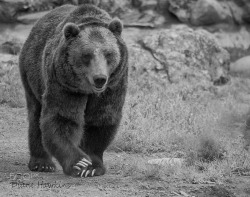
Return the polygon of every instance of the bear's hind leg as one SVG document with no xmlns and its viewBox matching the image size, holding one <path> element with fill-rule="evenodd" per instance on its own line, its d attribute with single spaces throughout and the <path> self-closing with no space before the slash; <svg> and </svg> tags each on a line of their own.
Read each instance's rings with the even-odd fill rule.
<svg viewBox="0 0 250 197">
<path fill-rule="evenodd" d="M 28 134 L 29 141 L 30 159 L 28 166 L 31 171 L 49 172 L 53 172 L 56 168 L 53 162 L 52 163 L 51 157 L 45 150 L 42 144 L 41 129 L 40 131 L 39 123 L 41 112 L 41 105 L 37 100 L 34 95 L 30 92 L 26 91 L 26 95 L 28 112 L 29 125 Z"/>
<path fill-rule="evenodd" d="M 87 153 L 90 157 L 92 161 L 92 166 L 90 166 L 86 169 L 83 169 L 81 176 L 99 176 L 105 174 L 106 170 L 103 163 L 103 154 L 106 149 L 110 143 L 113 139 L 117 129 L 118 125 L 108 125 L 103 126 L 99 126 L 101 127 L 95 126 L 86 126 L 85 129 L 83 139 L 80 148 Z"/>
</svg>

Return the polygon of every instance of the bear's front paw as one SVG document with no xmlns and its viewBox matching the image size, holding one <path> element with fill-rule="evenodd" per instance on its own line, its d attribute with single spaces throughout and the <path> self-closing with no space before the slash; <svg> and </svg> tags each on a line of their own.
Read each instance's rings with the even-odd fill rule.
<svg viewBox="0 0 250 197">
<path fill-rule="evenodd" d="M 82 177 L 93 176 L 94 176 L 95 170 L 92 166 L 92 162 L 91 162 L 85 158 L 81 159 L 81 160 L 77 162 L 77 164 L 73 166 L 74 171 L 74 175 Z"/>
<path fill-rule="evenodd" d="M 74 171 L 74 175 L 81 177 L 90 177 L 103 175 L 105 173 L 105 169 L 104 166 L 95 166 L 95 163 L 93 167 L 92 162 L 88 161 L 88 160 L 84 158 L 78 162 L 75 166 L 73 166 Z"/>
</svg>

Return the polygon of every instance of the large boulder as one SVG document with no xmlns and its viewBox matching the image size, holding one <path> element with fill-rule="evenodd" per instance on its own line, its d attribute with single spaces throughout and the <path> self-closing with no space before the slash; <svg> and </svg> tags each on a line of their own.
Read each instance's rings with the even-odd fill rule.
<svg viewBox="0 0 250 197">
<path fill-rule="evenodd" d="M 214 0 L 198 0 L 191 9 L 191 15 L 190 22 L 194 25 L 208 25 L 215 24 L 221 22 L 233 21 L 232 20 L 232 15 L 229 9 L 226 8 L 228 7 L 223 7 L 218 1 Z"/>
<path fill-rule="evenodd" d="M 246 56 L 244 57 L 243 57 L 234 62 L 230 65 L 230 74 L 235 75 L 240 75 L 241 77 L 245 77 L 250 78 L 250 56 Z"/>
<path fill-rule="evenodd" d="M 222 0 L 168 0 L 169 2 L 168 10 L 172 13 L 182 22 L 189 23 L 193 25 L 209 25 L 221 23 L 228 23 L 233 24 L 231 23 L 241 24 L 245 22 L 250 22 L 250 2 L 247 0 L 230 0 L 226 1 Z"/>
<path fill-rule="evenodd" d="M 204 30 L 193 30 L 186 26 L 177 26 L 170 29 L 156 30 L 146 35 L 141 35 L 141 39 L 139 41 L 140 45 L 132 44 L 134 45 L 129 44 L 131 53 L 130 55 L 132 75 L 142 75 L 143 73 L 147 73 L 157 79 L 169 84 L 181 85 L 186 85 L 194 89 L 198 87 L 198 86 L 207 90 L 212 86 L 225 84 L 229 79 L 228 74 L 230 59 L 228 52 L 218 45 L 210 33 Z"/>
</svg>

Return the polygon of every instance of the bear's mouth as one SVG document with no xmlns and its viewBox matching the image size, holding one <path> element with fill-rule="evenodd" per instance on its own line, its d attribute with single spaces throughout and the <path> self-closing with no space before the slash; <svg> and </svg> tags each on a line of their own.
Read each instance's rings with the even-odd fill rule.
<svg viewBox="0 0 250 197">
<path fill-rule="evenodd" d="M 106 86 L 101 87 L 103 88 L 98 88 L 94 86 L 92 87 L 94 88 L 92 88 L 95 93 L 102 93 L 106 88 Z"/>
</svg>

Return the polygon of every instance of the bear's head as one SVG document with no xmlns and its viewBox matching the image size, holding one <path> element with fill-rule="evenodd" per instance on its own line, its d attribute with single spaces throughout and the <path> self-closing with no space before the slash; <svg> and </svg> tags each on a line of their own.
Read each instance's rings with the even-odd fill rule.
<svg viewBox="0 0 250 197">
<path fill-rule="evenodd" d="M 57 77 L 62 85 L 73 91 L 87 93 L 101 93 L 107 88 L 112 74 L 120 64 L 121 60 L 121 54 L 120 47 L 117 40 L 117 36 L 120 36 L 122 29 L 122 25 L 121 21 L 117 19 L 113 19 L 108 26 L 104 26 L 96 24 L 82 25 L 77 25 L 73 23 L 66 23 L 62 31 L 63 35 L 63 38 L 58 48 L 59 54 L 56 61 L 57 67 L 55 68 Z"/>
</svg>

